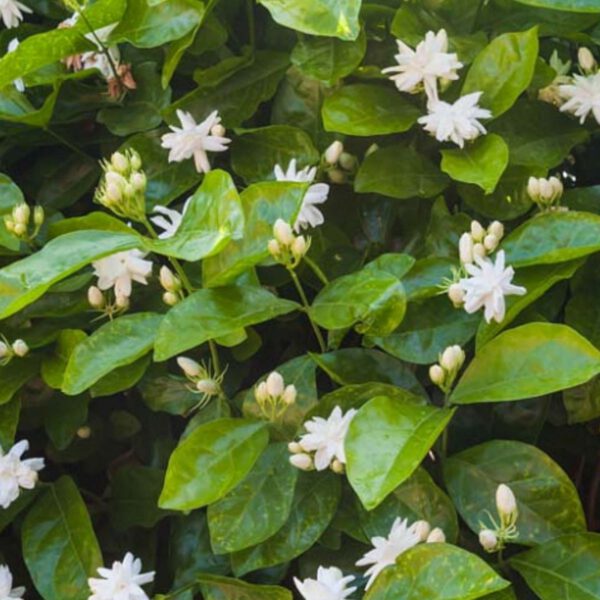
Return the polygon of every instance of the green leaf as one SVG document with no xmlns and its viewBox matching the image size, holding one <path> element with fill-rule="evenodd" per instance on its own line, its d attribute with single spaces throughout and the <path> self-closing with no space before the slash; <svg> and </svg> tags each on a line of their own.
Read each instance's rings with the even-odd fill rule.
<svg viewBox="0 0 600 600">
<path fill-rule="evenodd" d="M 377 193 L 397 199 L 407 199 L 416 197 L 427 198 L 437 195 L 448 185 L 448 178 L 429 159 L 412 148 L 405 145 L 393 145 L 376 151 L 368 155 L 361 165 L 355 180 L 355 190 L 360 193 Z"/>
<path fill-rule="evenodd" d="M 151 354 L 146 354 L 132 363 L 117 368 L 105 375 L 90 387 L 90 394 L 92 398 L 110 396 L 134 387 L 138 383 L 145 373 L 151 361 Z"/>
<path fill-rule="evenodd" d="M 78 429 L 85 424 L 88 416 L 88 398 L 80 396 L 66 396 L 62 394 L 54 394 L 50 404 L 45 406 L 44 415 L 44 425 L 49 438 L 54 446 L 59 450 L 64 450 L 70 445 L 74 438 Z"/>
<path fill-rule="evenodd" d="M 372 84 L 354 84 L 344 86 L 325 98 L 322 109 L 323 124 L 326 131 L 332 131 L 349 135 L 360 136 L 370 136 L 404 132 L 411 128 L 416 122 L 421 113 L 418 108 L 405 99 L 395 89 Z"/>
<path fill-rule="evenodd" d="M 291 61 L 303 74 L 320 81 L 330 86 L 334 85 L 339 79 L 351 74 L 360 64 L 365 54 L 366 48 L 366 36 L 363 30 L 355 41 L 341 41 L 335 38 L 327 37 L 301 37 L 291 53 Z"/>
<path fill-rule="evenodd" d="M 16 398 L 7 403 L 0 404 L 0 448 L 6 452 L 14 443 L 21 409 L 21 403 L 20 399 Z"/>
<path fill-rule="evenodd" d="M 381 397 L 375 397 L 360 409 L 352 421 L 345 441 L 348 480 L 367 510 L 375 508 L 399 485 L 409 477 L 419 465 L 452 417 L 454 411 Z M 377 444 L 373 445 L 373 440 L 377 440 Z"/>
<path fill-rule="evenodd" d="M 290 591 L 278 586 L 250 584 L 244 581 L 226 577 L 204 574 L 198 576 L 198 582 L 200 590 L 205 600 L 292 600 L 292 596 Z"/>
<path fill-rule="evenodd" d="M 6 53 L 0 60 L 0 89 L 12 84 L 15 79 L 29 74 L 45 66 L 56 62 L 65 57 L 94 49 L 93 44 L 83 36 L 90 31 L 81 18 L 73 27 L 53 29 L 50 31 L 31 36 L 21 42 L 17 50 L 11 53 Z M 95 30 L 119 21 L 123 14 L 126 4 L 125 0 L 99 0 L 85 9 L 84 13 L 88 21 Z"/>
<path fill-rule="evenodd" d="M 163 470 L 144 466 L 124 466 L 116 471 L 111 478 L 110 515 L 111 523 L 117 530 L 125 530 L 131 527 L 152 527 L 169 513 L 160 509 L 157 504 L 164 481 L 165 474 Z"/>
<path fill-rule="evenodd" d="M 187 511 L 210 504 L 224 497 L 248 474 L 268 443 L 268 435 L 265 423 L 242 419 L 223 418 L 201 425 L 181 441 L 170 457 L 164 486 L 159 499 L 159 506 L 163 508 Z"/>
<path fill-rule="evenodd" d="M 527 221 L 508 235 L 502 243 L 502 247 L 505 251 L 507 264 L 517 267 L 538 264 L 549 264 L 567 261 L 596 252 L 600 249 L 600 216 L 585 212 L 569 211 L 543 214 Z"/>
<path fill-rule="evenodd" d="M 477 556 L 459 548 L 448 544 L 435 543 L 419 545 L 400 555 L 395 566 L 386 568 L 378 577 L 363 599 L 366 600 L 431 600 L 473 600 L 507 587 L 509 583 L 497 575 L 489 565 Z"/>
<path fill-rule="evenodd" d="M 488 514 L 496 516 L 495 497 L 497 486 L 502 483 L 509 485 L 516 497 L 519 514 L 517 543 L 525 545 L 538 545 L 564 534 L 585 531 L 586 527 L 585 518 L 577 490 L 567 475 L 550 457 L 536 447 L 517 441 L 494 440 L 452 455 L 444 465 L 444 478 L 450 494 L 459 512 L 474 533 L 478 534 L 483 524 L 492 527 Z"/>
<path fill-rule="evenodd" d="M 64 374 L 70 357 L 75 347 L 88 336 L 84 331 L 76 329 L 63 329 L 58 334 L 52 354 L 48 354 L 44 356 L 41 366 L 41 374 L 46 384 L 55 389 L 61 389 L 63 384 Z"/>
<path fill-rule="evenodd" d="M 242 237 L 244 220 L 240 198 L 230 175 L 223 170 L 216 170 L 205 174 L 202 184 L 190 199 L 181 224 L 173 237 L 154 241 L 148 246 L 155 252 L 190 261 L 197 261 L 220 252 L 231 239 L 238 239 Z"/>
<path fill-rule="evenodd" d="M 278 443 L 268 447 L 242 482 L 226 496 L 208 508 L 208 522 L 213 550 L 218 554 L 223 554 L 238 551 L 260 543 L 275 534 L 287 521 L 291 509 L 296 481 L 299 470 L 289 463 L 289 451 L 286 443 Z"/>
<path fill-rule="evenodd" d="M 285 524 L 275 535 L 258 545 L 232 554 L 231 559 L 233 570 L 236 576 L 241 576 L 251 571 L 284 563 L 304 553 L 320 538 L 331 521 L 338 505 L 340 497 L 340 477 L 331 472 L 299 473 L 289 518 Z"/>
<path fill-rule="evenodd" d="M 402 284 L 394 275 L 375 269 L 366 268 L 355 273 L 340 277 L 325 286 L 318 294 L 310 308 L 310 315 L 316 323 L 329 330 L 345 329 L 354 326 L 358 332 L 384 336 L 389 334 L 402 322 L 406 309 L 406 298 Z"/>
<path fill-rule="evenodd" d="M 115 369 L 133 363 L 152 349 L 155 336 L 163 317 L 154 313 L 138 313 L 119 317 L 104 324 L 90 336 L 78 344 L 71 354 L 66 369 L 63 382 L 63 392 L 69 395 L 76 395 L 86 390 L 103 377 Z"/>
<path fill-rule="evenodd" d="M 273 125 L 271 126 L 245 130 L 235 137 L 231 146 L 231 158 L 233 171 L 248 182 L 261 181 L 273 177 L 273 172 L 275 165 L 280 164 L 285 170 L 292 159 L 296 159 L 299 168 L 316 164 L 319 160 L 319 154 L 310 137 L 306 132 L 299 128 L 286 125 Z"/>
<path fill-rule="evenodd" d="M 245 227 L 242 239 L 232 242 L 218 255 L 210 258 L 203 263 L 203 280 L 206 287 L 214 287 L 229 284 L 244 272 L 269 258 L 268 243 L 273 237 L 273 224 L 280 218 L 291 223 L 295 222 L 307 187 L 306 184 L 285 182 L 264 182 L 251 185 L 240 194 L 245 218 Z"/>
<path fill-rule="evenodd" d="M 39 298 L 55 283 L 74 273 L 89 263 L 110 254 L 142 246 L 142 239 L 134 233 L 122 233 L 87 230 L 70 233 L 50 241 L 38 252 L 15 262 L 0 270 L 0 318 L 5 318 L 13 314 Z"/>
<path fill-rule="evenodd" d="M 174 0 L 155 2 L 148 0 L 127 0 L 127 8 L 119 24 L 111 34 L 111 42 L 128 42 L 139 48 L 153 48 L 181 38 L 200 24 L 204 15 L 204 3 L 197 0 Z"/>
<path fill-rule="evenodd" d="M 515 0 L 519 3 L 544 8 L 576 12 L 591 13 L 600 13 L 600 7 L 595 0 Z"/>
<path fill-rule="evenodd" d="M 154 364 L 138 385 L 144 403 L 153 411 L 163 411 L 170 414 L 179 415 L 184 415 L 198 403 L 198 395 L 188 388 L 188 380 L 184 378 L 170 375 L 165 368 L 159 368 Z"/>
<path fill-rule="evenodd" d="M 506 143 L 499 135 L 489 134 L 462 149 L 442 150 L 442 156 L 441 169 L 455 180 L 478 185 L 488 194 L 493 192 L 508 164 L 509 158 L 509 149 Z"/>
<path fill-rule="evenodd" d="M 87 600 L 89 593 L 87 582 L 88 577 L 94 576 L 97 568 L 102 565 L 102 557 L 87 509 L 72 479 L 64 475 L 54 483 L 48 484 L 48 488 L 39 496 L 23 522 L 22 531 L 22 543 L 23 557 L 36 588 L 45 600 Z"/>
<path fill-rule="evenodd" d="M 568 389 L 563 392 L 563 401 L 569 424 L 582 423 L 596 419 L 600 416 L 600 377 L 596 377 L 582 385 Z"/>
<path fill-rule="evenodd" d="M 539 47 L 537 27 L 524 32 L 502 34 L 491 41 L 479 54 L 475 59 L 467 74 L 462 90 L 462 95 L 477 92 L 483 92 L 479 105 L 491 109 L 493 117 L 498 117 L 512 106 L 520 95 L 526 90 L 530 83 L 534 73 Z"/>
<path fill-rule="evenodd" d="M 232 286 L 222 288 L 198 290 L 170 310 L 161 323 L 156 334 L 155 351 L 155 360 L 162 361 L 205 342 L 229 334 L 247 326 L 269 320 L 297 309 L 298 305 L 294 302 L 278 298 L 263 288 L 250 286 Z"/>
<path fill-rule="evenodd" d="M 25 358 L 15 358 L 7 365 L 0 367 L 0 406 L 9 402 L 13 397 L 33 376 L 37 374 L 40 367 L 39 358 L 34 356 L 29 356 Z"/>
<path fill-rule="evenodd" d="M 597 600 L 600 596 L 600 581 L 596 575 L 600 566 L 600 533 L 579 533 L 560 537 L 512 558 L 510 564 L 525 580 L 541 600 L 555 600 L 559 598 L 567 598 L 571 600 Z"/>
<path fill-rule="evenodd" d="M 0 173 L 0 217 L 10 213 L 15 205 L 24 201 L 24 197 L 19 187 L 6 175 Z M 0 227 L 0 246 L 15 251 L 19 249 L 20 243 L 18 239 L 7 231 L 5 227 Z"/>
<path fill-rule="evenodd" d="M 355 40 L 359 34 L 359 25 L 358 18 L 362 0 L 259 0 L 261 4 L 269 10 L 273 19 L 279 24 L 304 33 L 321 36 L 334 36 L 344 40 Z"/>
<path fill-rule="evenodd" d="M 451 403 L 465 404 L 519 400 L 545 395 L 586 382 L 600 371 L 600 351 L 572 329 L 564 325 L 544 323 L 529 323 L 502 333 L 486 344 L 469 364 L 450 397 Z M 556 365 L 562 366 L 557 370 Z"/>
</svg>

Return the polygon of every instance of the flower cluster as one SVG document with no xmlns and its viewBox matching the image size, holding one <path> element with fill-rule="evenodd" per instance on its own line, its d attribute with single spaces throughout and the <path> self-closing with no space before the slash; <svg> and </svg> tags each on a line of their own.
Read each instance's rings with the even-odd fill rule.
<svg viewBox="0 0 600 600">
<path fill-rule="evenodd" d="M 4 509 L 8 508 L 19 496 L 22 489 L 30 490 L 34 488 L 38 480 L 38 471 L 44 468 L 44 459 L 40 458 L 33 458 L 22 460 L 22 456 L 29 448 L 29 444 L 26 440 L 22 440 L 14 445 L 5 455 L 0 447 L 0 506 Z"/>
<path fill-rule="evenodd" d="M 88 584 L 92 594 L 87 600 L 150 600 L 141 586 L 154 581 L 155 571 L 142 573 L 142 564 L 140 559 L 127 552 L 122 562 L 114 561 L 110 569 L 102 567 L 98 569 L 99 578 L 88 578 Z"/>
<path fill-rule="evenodd" d="M 334 140 L 327 148 L 322 156 L 321 166 L 327 173 L 329 180 L 333 183 L 343 184 L 348 180 L 348 176 L 356 171 L 358 164 L 356 157 L 345 151 L 343 143 L 338 140 Z"/>
<path fill-rule="evenodd" d="M 317 571 L 317 579 L 307 578 L 302 581 L 297 578 L 294 578 L 295 585 L 304 600 L 345 600 L 358 588 L 354 587 L 348 587 L 350 583 L 354 581 L 355 576 L 344 576 L 341 570 L 336 567 L 331 567 L 327 568 L 320 566 Z"/>
<path fill-rule="evenodd" d="M 201 399 L 197 405 L 192 410 L 203 407 L 209 402 L 211 398 L 222 394 L 221 384 L 225 373 L 214 373 L 210 365 L 202 364 L 188 357 L 181 356 L 176 359 L 178 365 L 192 385 L 189 389 L 193 392 L 201 395 Z"/>
<path fill-rule="evenodd" d="M 14 206 L 10 214 L 4 216 L 4 223 L 7 231 L 19 239 L 27 243 L 31 243 L 36 238 L 45 219 L 45 213 L 42 206 L 34 206 L 33 214 L 28 204 L 24 202 L 20 202 Z"/>
<path fill-rule="evenodd" d="M 395 520 L 387 537 L 377 536 L 370 539 L 374 549 L 367 552 L 361 559 L 356 562 L 357 566 L 370 566 L 364 574 L 369 577 L 366 588 L 369 589 L 379 575 L 387 566 L 394 565 L 400 555 L 420 543 L 444 543 L 446 539 L 443 531 L 437 527 L 432 529 L 430 523 L 424 520 L 416 521 L 410 526 L 407 519 L 395 518 Z"/>
<path fill-rule="evenodd" d="M 130 149 L 123 152 L 114 152 L 109 161 L 105 160 L 101 163 L 104 174 L 95 194 L 95 200 L 122 218 L 131 219 L 140 222 L 144 222 L 146 217 L 145 196 L 147 181 L 146 175 L 143 171 L 141 158 L 135 150 Z"/>
<path fill-rule="evenodd" d="M 487 131 L 478 120 L 491 118 L 492 114 L 489 110 L 479 107 L 482 92 L 475 92 L 459 98 L 453 104 L 439 99 L 438 83 L 443 90 L 450 82 L 459 78 L 457 71 L 463 67 L 456 54 L 448 52 L 448 37 L 446 31 L 442 29 L 436 33 L 430 30 L 414 50 L 400 40 L 397 40 L 399 53 L 395 55 L 397 65 L 383 69 L 382 73 L 391 73 L 390 79 L 394 82 L 399 91 L 413 94 L 424 91 L 427 97 L 428 114 L 421 117 L 418 121 L 425 130 L 441 142 L 451 141 L 462 148 L 466 141 L 471 141 Z"/>
<path fill-rule="evenodd" d="M 498 221 L 492 222 L 486 230 L 479 221 L 473 220 L 470 227 L 470 231 L 463 233 L 459 240 L 459 257 L 461 264 L 465 265 L 473 263 L 478 258 L 483 258 L 492 253 L 496 250 L 504 234 L 504 226 Z"/>
<path fill-rule="evenodd" d="M 541 178 L 530 177 L 528 181 L 527 190 L 528 194 L 532 200 L 538 207 L 541 212 L 546 212 L 560 210 L 567 210 L 566 206 L 561 208 L 560 203 L 564 190 L 563 183 L 557 177 L 553 176 L 547 179 Z"/>
<path fill-rule="evenodd" d="M 285 385 L 284 379 L 280 373 L 276 371 L 270 373 L 266 380 L 261 382 L 255 387 L 254 392 L 255 399 L 262 413 L 266 419 L 272 422 L 278 421 L 286 411 L 288 407 L 292 405 L 296 402 L 297 394 L 297 389 L 293 384 Z"/>
<path fill-rule="evenodd" d="M 304 423 L 304 428 L 308 433 L 302 435 L 298 442 L 291 442 L 288 447 L 291 453 L 290 462 L 296 467 L 303 470 L 313 470 L 322 471 L 329 468 L 336 473 L 340 474 L 345 471 L 346 457 L 344 445 L 346 436 L 351 422 L 357 412 L 354 408 L 349 410 L 344 415 L 340 407 L 336 406 L 327 419 L 320 417 L 314 417 Z"/>
<path fill-rule="evenodd" d="M 308 251 L 311 239 L 301 235 L 295 236 L 290 225 L 282 219 L 277 219 L 273 227 L 273 233 L 274 237 L 268 243 L 268 250 L 272 257 L 279 263 L 290 269 L 294 269 L 301 261 Z"/>
<path fill-rule="evenodd" d="M 458 345 L 454 345 L 446 348 L 439 356 L 439 362 L 431 366 L 429 370 L 429 374 L 431 381 L 441 389 L 444 393 L 448 393 L 452 387 L 453 383 L 465 360 L 465 354 L 463 349 Z"/>
<path fill-rule="evenodd" d="M 4 366 L 10 362 L 13 357 L 24 358 L 29 352 L 29 347 L 25 341 L 21 339 L 17 339 L 11 344 L 3 336 L 0 342 L 0 366 Z"/>
<path fill-rule="evenodd" d="M 488 527 L 482 523 L 480 525 L 479 541 L 483 548 L 490 553 L 502 550 L 508 542 L 515 540 L 518 536 L 518 532 L 516 524 L 518 517 L 518 508 L 515 496 L 511 488 L 505 484 L 500 484 L 496 491 L 496 506 L 499 518 L 499 523 L 488 513 L 492 526 Z"/>
<path fill-rule="evenodd" d="M 181 301 L 184 297 L 181 280 L 166 266 L 162 266 L 159 273 L 159 280 L 162 286 L 165 291 L 162 297 L 163 301 L 169 306 L 173 306 Z"/>
</svg>

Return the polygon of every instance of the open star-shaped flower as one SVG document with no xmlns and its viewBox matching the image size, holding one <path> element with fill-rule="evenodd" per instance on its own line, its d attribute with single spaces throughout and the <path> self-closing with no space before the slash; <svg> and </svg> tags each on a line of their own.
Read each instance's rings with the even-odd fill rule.
<svg viewBox="0 0 600 600">
<path fill-rule="evenodd" d="M 559 86 L 559 94 L 565 101 L 559 109 L 563 112 L 569 112 L 580 119 L 580 123 L 584 123 L 591 112 L 599 125 L 600 123 L 600 73 L 587 76 L 574 74 L 572 83 Z"/>
<path fill-rule="evenodd" d="M 141 586 L 154 581 L 154 572 L 141 573 L 142 565 L 140 560 L 128 552 L 122 562 L 115 561 L 110 569 L 102 567 L 97 570 L 101 578 L 88 578 L 88 584 L 92 593 L 88 600 L 148 600 L 148 596 Z"/>
<path fill-rule="evenodd" d="M 344 576 L 341 570 L 336 567 L 331 567 L 327 568 L 320 566 L 317 572 L 317 579 L 306 578 L 302 581 L 294 577 L 294 582 L 299 592 L 305 600 L 344 600 L 354 592 L 357 588 L 347 586 L 354 580 L 354 576 Z"/>
</svg>

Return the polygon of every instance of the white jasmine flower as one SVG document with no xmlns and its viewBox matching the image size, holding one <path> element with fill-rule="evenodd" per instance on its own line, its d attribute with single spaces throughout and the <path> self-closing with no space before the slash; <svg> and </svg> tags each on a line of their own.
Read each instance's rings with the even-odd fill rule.
<svg viewBox="0 0 600 600">
<path fill-rule="evenodd" d="M 106 568 L 99 568 L 98 573 L 104 579 L 92 578 L 87 580 L 92 593 L 88 600 L 149 600 L 141 586 L 153 581 L 155 572 L 141 573 L 142 565 L 141 561 L 128 552 L 122 562 L 115 561 L 110 569 Z"/>
<path fill-rule="evenodd" d="M 316 205 L 324 203 L 327 199 L 329 191 L 329 185 L 324 183 L 316 183 L 309 187 L 303 199 L 302 205 L 293 228 L 297 233 L 301 228 L 305 229 L 309 227 L 316 227 L 324 222 L 323 215 Z M 293 158 L 290 162 L 285 172 L 280 165 L 276 165 L 274 169 L 274 174 L 277 181 L 302 182 L 313 183 L 317 172 L 317 167 L 306 167 L 301 170 L 297 170 L 297 160 Z"/>
<path fill-rule="evenodd" d="M 132 280 L 147 285 L 147 277 L 151 276 L 152 268 L 152 262 L 147 260 L 143 260 L 144 254 L 138 250 L 129 250 L 110 255 L 93 262 L 94 273 L 98 278 L 97 286 L 101 290 L 106 290 L 114 287 L 116 297 L 130 297 L 132 289 Z"/>
<path fill-rule="evenodd" d="M 0 450 L 0 506 L 5 509 L 9 507 L 18 497 L 21 489 L 33 489 L 38 481 L 38 473 L 44 466 L 44 460 L 41 458 L 33 458 L 21 460 L 21 456 L 28 450 L 29 444 L 25 439 L 13 446 L 7 454 L 3 454 L 1 447 Z"/>
<path fill-rule="evenodd" d="M 25 592 L 25 588 L 23 587 L 12 588 L 13 578 L 10 569 L 5 565 L 0 565 L 0 600 L 23 600 L 23 595 Z"/>
<path fill-rule="evenodd" d="M 226 151 L 231 139 L 212 134 L 211 130 L 221 123 L 218 111 L 214 111 L 198 125 L 190 113 L 177 109 L 177 114 L 182 127 L 169 126 L 173 133 L 168 133 L 162 136 L 162 147 L 170 150 L 169 155 L 169 162 L 179 162 L 193 157 L 197 171 L 201 173 L 210 171 L 211 167 L 206 152 L 219 152 Z"/>
<path fill-rule="evenodd" d="M 429 31 L 423 40 L 418 44 L 414 50 L 400 40 L 396 40 L 400 52 L 394 57 L 398 65 L 383 69 L 381 73 L 394 73 L 390 77 L 399 91 L 413 93 L 420 91 L 422 84 L 429 99 L 438 100 L 437 80 L 458 80 L 457 70 L 462 68 L 463 64 L 459 62 L 456 53 L 448 53 L 448 39 L 446 30 L 442 29 L 436 33 Z"/>
<path fill-rule="evenodd" d="M 299 443 L 306 452 L 315 452 L 314 460 L 315 468 L 319 471 L 325 470 L 335 458 L 342 464 L 346 463 L 344 443 L 349 426 L 357 411 L 351 408 L 344 416 L 340 407 L 336 406 L 327 419 L 320 417 L 315 417 L 303 424 L 308 433 L 301 437 Z"/>
<path fill-rule="evenodd" d="M 16 0 L 0 0 L 0 16 L 5 25 L 8 29 L 18 27 L 23 18 L 23 12 L 28 13 L 32 13 L 32 10 L 24 4 Z"/>
<path fill-rule="evenodd" d="M 497 253 L 495 263 L 487 258 L 475 257 L 476 264 L 465 264 L 465 268 L 470 277 L 461 279 L 459 283 L 465 292 L 464 307 L 467 313 L 473 313 L 485 306 L 484 316 L 487 322 L 494 320 L 500 323 L 505 317 L 505 295 L 522 295 L 526 293 L 526 288 L 511 284 L 514 274 L 514 269 L 510 266 L 505 268 L 505 254 L 502 250 Z"/>
<path fill-rule="evenodd" d="M 379 536 L 371 538 L 371 542 L 374 548 L 365 554 L 355 565 L 362 566 L 372 565 L 365 573 L 369 578 L 366 588 L 368 590 L 377 577 L 387 566 L 395 564 L 397 557 L 406 551 L 415 546 L 421 541 L 419 533 L 415 524 L 409 526 L 407 519 L 396 518 L 394 522 L 387 538 Z"/>
<path fill-rule="evenodd" d="M 294 582 L 299 592 L 305 600 L 344 600 L 354 592 L 357 588 L 347 586 L 356 578 L 353 576 L 344 576 L 341 570 L 336 567 L 325 568 L 320 566 L 317 572 L 317 580 L 308 578 L 302 581 L 294 577 Z"/>
<path fill-rule="evenodd" d="M 559 108 L 563 112 L 568 112 L 579 118 L 582 125 L 591 112 L 595 118 L 596 122 L 600 124 L 600 72 L 593 75 L 585 76 L 574 74 L 572 84 L 559 85 L 559 92 L 562 98 L 567 101 Z"/>
<path fill-rule="evenodd" d="M 429 113 L 418 119 L 419 123 L 440 142 L 451 141 L 463 148 L 465 141 L 475 140 L 480 134 L 485 134 L 486 130 L 477 119 L 491 118 L 492 114 L 489 110 L 480 108 L 478 102 L 483 92 L 475 92 L 460 98 L 453 104 L 438 100 L 430 102 L 428 106 Z"/>
<path fill-rule="evenodd" d="M 159 213 L 159 216 L 150 217 L 150 219 L 155 225 L 164 231 L 157 236 L 161 239 L 166 239 L 174 236 L 179 228 L 192 198 L 188 198 L 183 207 L 181 213 L 176 210 L 160 205 L 154 206 L 154 213 Z"/>
<path fill-rule="evenodd" d="M 16 37 L 9 42 L 7 50 L 9 54 L 10 53 L 15 52 L 19 45 L 19 41 Z M 13 84 L 18 91 L 22 93 L 25 91 L 25 86 L 22 78 L 18 78 L 13 81 Z"/>
</svg>

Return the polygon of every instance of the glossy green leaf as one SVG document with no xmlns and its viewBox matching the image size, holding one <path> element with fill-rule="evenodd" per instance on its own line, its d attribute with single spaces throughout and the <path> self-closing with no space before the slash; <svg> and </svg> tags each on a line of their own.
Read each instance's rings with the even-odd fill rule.
<svg viewBox="0 0 600 600">
<path fill-rule="evenodd" d="M 352 421 L 345 441 L 348 480 L 367 510 L 375 508 L 399 485 L 409 477 L 419 465 L 452 417 L 453 411 L 380 397 L 376 397 L 362 407 Z M 373 445 L 373 440 L 377 440 L 377 444 Z"/>
<path fill-rule="evenodd" d="M 275 165 L 279 164 L 285 170 L 292 159 L 296 159 L 298 168 L 315 165 L 319 160 L 319 154 L 308 134 L 300 128 L 283 125 L 271 125 L 271 126 L 245 130 L 233 140 L 231 147 L 232 159 L 232 167 L 236 173 L 248 182 L 260 181 L 274 177 L 273 172 Z"/>
<path fill-rule="evenodd" d="M 442 150 L 442 156 L 441 169 L 455 180 L 478 185 L 488 194 L 493 192 L 509 162 L 509 149 L 506 143 L 499 135 L 489 134 L 462 149 Z"/>
<path fill-rule="evenodd" d="M 78 344 L 71 354 L 65 371 L 62 390 L 67 394 L 76 395 L 86 390 L 101 378 L 117 368 L 133 363 L 152 349 L 156 334 L 163 317 L 154 313 L 138 313 L 120 317 L 104 324 L 90 336 Z"/>
<path fill-rule="evenodd" d="M 241 580 L 219 576 L 203 574 L 198 577 L 199 588 L 206 600 L 292 600 L 292 596 L 290 591 L 282 587 L 269 585 L 263 585 L 251 584 Z"/>
<path fill-rule="evenodd" d="M 34 505 L 28 513 L 22 527 L 22 536 L 23 556 L 30 574 L 37 589 L 45 600 L 87 600 L 89 593 L 87 578 L 96 575 L 96 569 L 102 565 L 102 557 L 87 509 L 72 479 L 64 475 L 45 490 L 36 500 Z"/>
<path fill-rule="evenodd" d="M 240 239 L 243 234 L 244 217 L 241 202 L 235 186 L 229 174 L 221 170 L 215 170 L 206 174 L 201 185 L 191 197 L 181 224 L 173 236 L 165 239 L 153 241 L 149 246 L 154 252 L 190 261 L 195 261 L 219 253 L 231 239 Z"/>
<path fill-rule="evenodd" d="M 64 376 L 70 356 L 77 345 L 85 339 L 87 335 L 84 331 L 75 329 L 64 329 L 59 332 L 52 354 L 44 356 L 41 366 L 41 374 L 46 384 L 55 389 L 61 389 L 63 384 Z"/>
<path fill-rule="evenodd" d="M 585 531 L 586 527 L 585 518 L 577 490 L 563 470 L 546 454 L 534 446 L 516 441 L 493 440 L 451 456 L 444 465 L 444 479 L 454 503 L 462 517 L 474 533 L 478 534 L 483 524 L 492 527 L 488 514 L 496 517 L 495 496 L 498 485 L 502 483 L 509 485 L 516 497 L 519 514 L 517 543 L 527 545 L 541 544 L 564 534 Z"/>
<path fill-rule="evenodd" d="M 273 226 L 278 218 L 294 223 L 300 209 L 306 188 L 306 184 L 285 182 L 265 182 L 251 185 L 240 194 L 245 218 L 245 227 L 242 239 L 230 243 L 221 253 L 203 262 L 203 279 L 206 287 L 214 287 L 229 284 L 244 272 L 269 258 L 268 243 L 273 237 Z"/>
<path fill-rule="evenodd" d="M 258 459 L 268 442 L 268 434 L 264 423 L 242 419 L 223 418 L 200 425 L 177 446 L 170 458 L 163 489 L 159 499 L 159 507 L 185 511 L 208 505 L 224 497 L 248 474 Z"/>
<path fill-rule="evenodd" d="M 0 318 L 6 318 L 34 301 L 44 294 L 51 285 L 67 277 L 89 263 L 109 254 L 140 247 L 142 243 L 140 237 L 134 234 L 87 230 L 66 234 L 47 243 L 39 252 L 17 261 L 0 270 Z"/>
<path fill-rule="evenodd" d="M 269 10 L 273 19 L 279 24 L 296 30 L 305 33 L 322 36 L 334 36 L 344 40 L 355 40 L 359 33 L 359 27 L 358 18 L 362 0 L 260 0 L 261 4 Z"/>
<path fill-rule="evenodd" d="M 116 368 L 93 384 L 89 391 L 92 398 L 111 396 L 134 387 L 140 381 L 147 369 L 151 361 L 151 354 L 146 354 L 132 363 Z"/>
<path fill-rule="evenodd" d="M 16 398 L 8 402 L 0 405 L 0 447 L 3 451 L 7 451 L 14 443 L 18 425 L 21 407 L 21 403 L 20 399 Z"/>
<path fill-rule="evenodd" d="M 411 128 L 416 122 L 421 113 L 418 108 L 405 99 L 394 89 L 378 85 L 368 84 L 352 84 L 340 88 L 326 98 L 323 104 L 322 113 L 323 123 L 326 130 L 356 136 L 364 136 L 381 135 L 404 132 Z"/>
<path fill-rule="evenodd" d="M 498 117 L 512 106 L 517 99 L 527 88 L 532 79 L 538 54 L 539 45 L 537 27 L 524 32 L 502 34 L 491 41 L 487 47 L 483 49 L 475 59 L 468 72 L 462 90 L 462 95 L 477 92 L 483 92 L 479 105 L 491 110 L 493 117 Z"/>
<path fill-rule="evenodd" d="M 31 356 L 21 359 L 15 359 L 7 365 L 0 367 L 0 405 L 8 403 L 21 388 L 33 377 L 37 374 L 40 367 L 39 357 Z"/>
<path fill-rule="evenodd" d="M 592 13 L 600 13 L 600 7 L 595 0 L 515 0 L 522 4 L 551 9 L 577 12 Z"/>
<path fill-rule="evenodd" d="M 567 419 L 570 424 L 588 422 L 600 417 L 600 377 L 597 376 L 589 381 L 579 386 L 565 390 L 563 393 L 563 401 L 565 409 L 567 413 Z"/>
<path fill-rule="evenodd" d="M 278 443 L 268 447 L 242 482 L 226 496 L 208 508 L 208 522 L 213 550 L 218 554 L 222 554 L 242 550 L 261 542 L 275 534 L 287 521 L 291 509 L 297 477 L 299 471 L 289 463 L 289 451 L 286 443 Z"/>
<path fill-rule="evenodd" d="M 568 598 L 572 600 L 597 600 L 600 596 L 600 581 L 596 575 L 600 566 L 600 535 L 596 533 L 580 533 L 560 537 L 512 558 L 510 564 L 525 580 L 541 600 L 554 600 L 558 598 Z"/>
<path fill-rule="evenodd" d="M 17 185 L 7 176 L 0 172 L 0 215 L 3 216 L 9 214 L 14 206 L 18 203 L 24 201 L 23 194 Z M 0 246 L 16 251 L 20 247 L 20 242 L 3 227 L 0 227 Z"/>
<path fill-rule="evenodd" d="M 450 397 L 452 403 L 463 404 L 509 401 L 541 396 L 586 382 L 600 371 L 600 351 L 572 329 L 564 325 L 544 323 L 530 323 L 504 332 L 486 344 L 469 364 Z M 560 363 L 561 369 L 555 368 Z"/>
<path fill-rule="evenodd" d="M 365 596 L 363 600 L 420 600 L 425 597 L 429 600 L 473 600 L 507 587 L 510 583 L 503 579 L 487 564 L 479 557 L 460 548 L 446 544 L 435 543 L 419 545 L 400 555 L 395 566 L 384 569 Z"/>
<path fill-rule="evenodd" d="M 45 407 L 44 416 L 44 425 L 49 438 L 54 446 L 59 450 L 64 450 L 71 444 L 79 428 L 85 425 L 88 415 L 88 398 L 80 396 L 68 396 L 58 393 L 53 395 L 51 403 Z"/>
<path fill-rule="evenodd" d="M 289 517 L 284 526 L 273 536 L 260 544 L 231 555 L 232 567 L 237 577 L 252 571 L 286 562 L 300 555 L 311 547 L 322 535 L 333 517 L 340 498 L 340 481 L 338 476 L 331 472 L 300 473 L 295 490 L 294 498 Z"/>
<path fill-rule="evenodd" d="M 503 242 L 502 247 L 505 251 L 507 263 L 516 267 L 537 264 L 548 264 L 567 261 L 596 252 L 600 249 L 600 216 L 584 212 L 569 211 L 565 213 L 550 213 L 540 215 L 534 219 L 527 221 L 508 235 Z"/>
<path fill-rule="evenodd" d="M 324 287 L 314 300 L 310 310 L 311 316 L 316 323 L 327 329 L 334 330 L 356 326 L 357 331 L 374 335 L 388 335 L 402 322 L 406 309 L 406 300 L 403 286 L 395 276 L 376 269 L 363 269 L 363 270 L 338 278 Z"/>
<path fill-rule="evenodd" d="M 155 359 L 160 362 L 212 339 L 234 332 L 244 327 L 265 321 L 296 310 L 299 306 L 294 302 L 278 298 L 263 288 L 250 286 L 231 286 L 222 288 L 198 290 L 170 310 L 164 318 L 156 332 Z"/>
<path fill-rule="evenodd" d="M 448 178 L 427 157 L 404 145 L 387 146 L 368 155 L 363 162 L 357 174 L 355 181 L 355 190 L 360 193 L 377 193 L 397 199 L 422 198 L 429 198 L 441 192 L 448 184 Z"/>
</svg>

